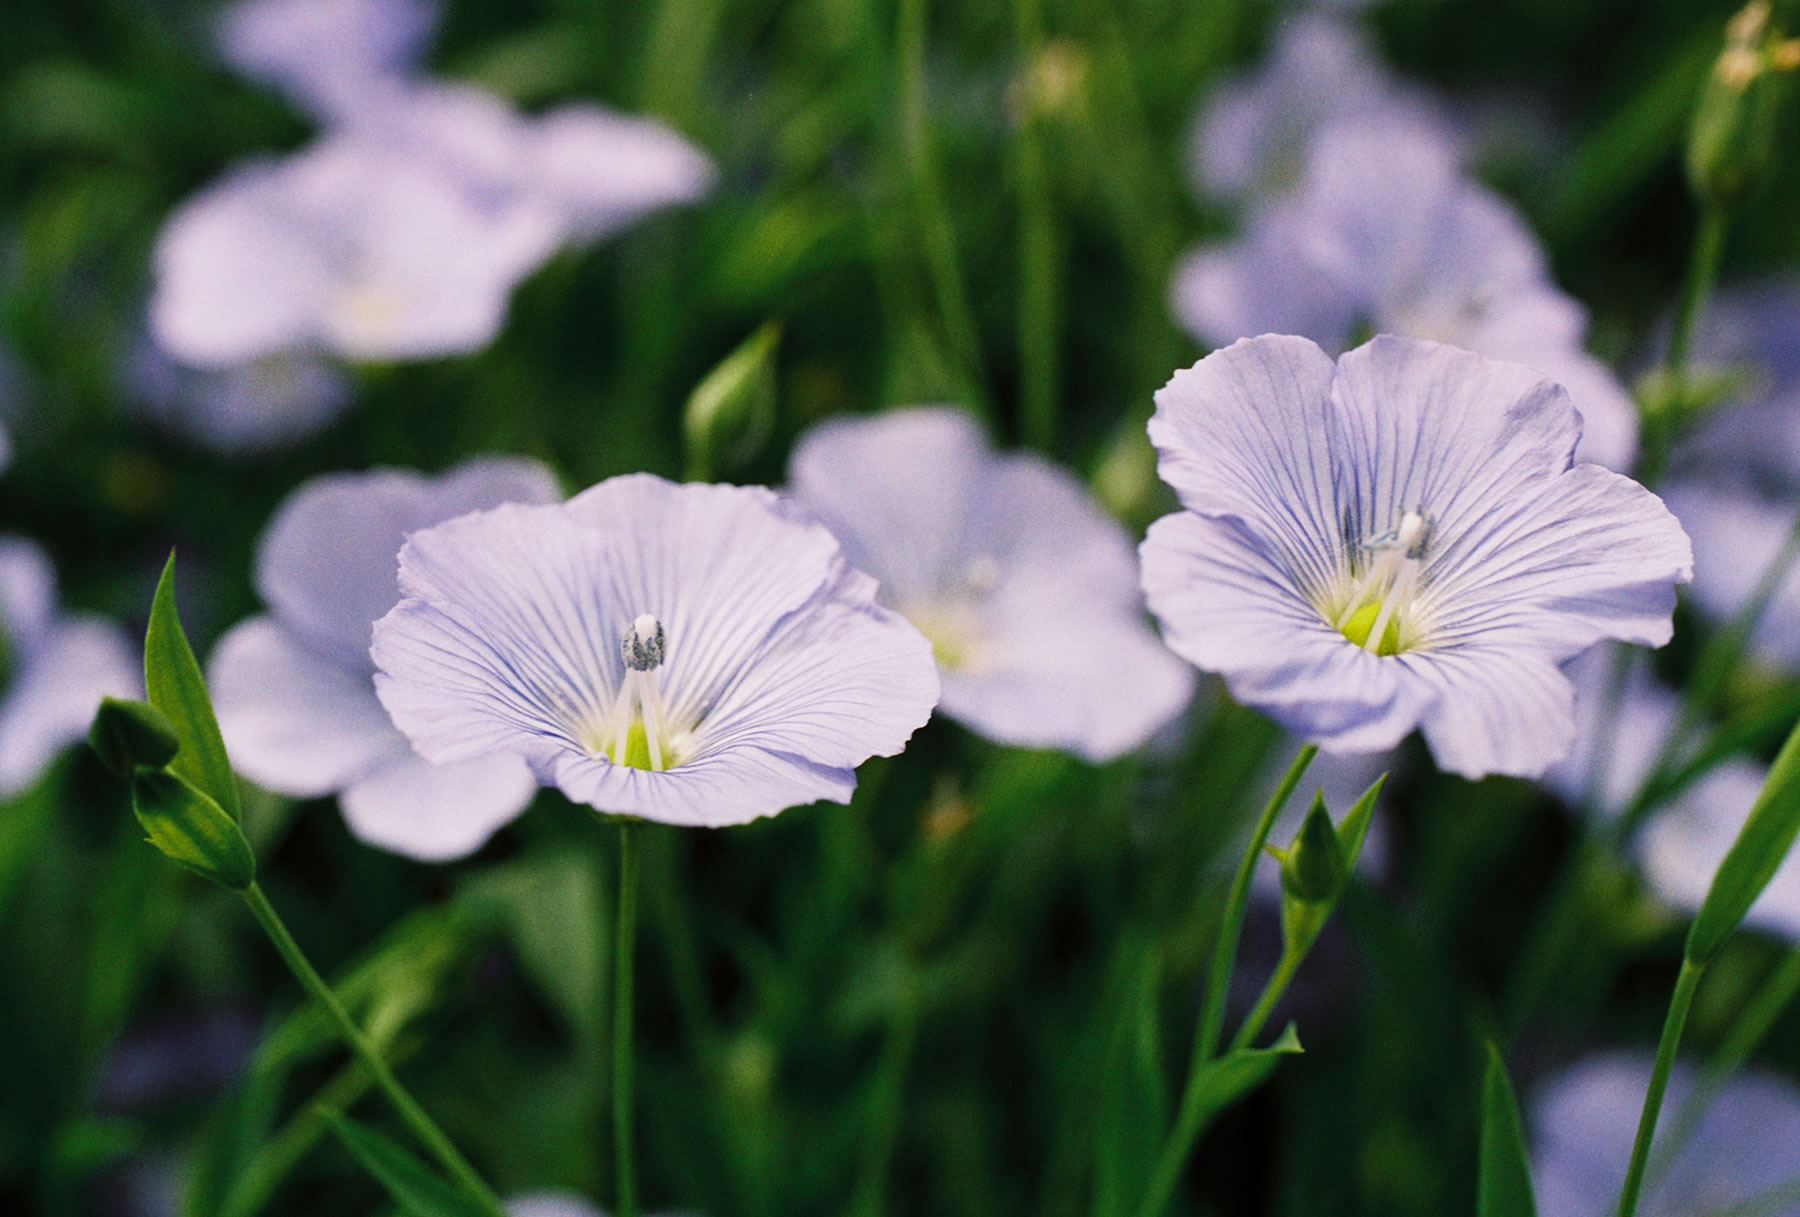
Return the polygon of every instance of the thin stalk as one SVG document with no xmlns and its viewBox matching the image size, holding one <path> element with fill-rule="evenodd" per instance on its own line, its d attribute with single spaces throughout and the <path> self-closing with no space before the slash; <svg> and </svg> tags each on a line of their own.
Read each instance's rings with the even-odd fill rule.
<svg viewBox="0 0 1800 1217">
<path fill-rule="evenodd" d="M 1228 1051 L 1235 1052 L 1251 1046 L 1307 956 L 1317 936 L 1313 934 L 1305 943 L 1296 943 L 1285 947 L 1280 961 L 1265 986 L 1257 1002 L 1232 1039 Z"/>
<path fill-rule="evenodd" d="M 1054 449 L 1057 427 L 1057 331 L 1061 306 L 1057 271 L 1059 239 L 1044 154 L 1038 107 L 1032 85 L 1043 43 L 1040 0 L 1013 0 L 1016 41 L 1023 65 L 1017 91 L 1019 100 L 1015 141 L 1020 237 L 1018 346 L 1021 390 L 1021 432 L 1025 444 L 1048 454 Z"/>
<path fill-rule="evenodd" d="M 477 1205 L 493 1217 L 506 1217 L 497 1197 L 439 1127 L 401 1085 L 373 1043 L 365 1035 L 303 953 L 260 888 L 254 881 L 243 893 L 246 904 L 301 985 L 338 1026 L 339 1033 L 412 1133 Z"/>
<path fill-rule="evenodd" d="M 637 1206 L 633 1137 L 633 985 L 639 862 L 638 821 L 627 820 L 620 823 L 620 871 L 615 946 L 613 1055 L 613 1105 L 616 1201 L 617 1217 L 637 1217 Z"/>
<path fill-rule="evenodd" d="M 969 404 L 984 414 L 988 413 L 980 339 L 963 278 L 957 245 L 927 133 L 924 74 L 928 0 L 900 0 L 898 18 L 900 128 L 901 144 L 912 189 L 928 267 L 945 335 L 972 398 Z"/>
<path fill-rule="evenodd" d="M 1618 1217 L 1634 1217 L 1662 1103 L 1683 1031 L 1705 965 L 1684 959 L 1669 1005 L 1641 1115 L 1619 1203 Z"/>
<path fill-rule="evenodd" d="M 1677 393 L 1672 417 L 1665 411 L 1646 420 L 1644 453 L 1639 463 L 1638 478 L 1646 486 L 1654 486 L 1664 472 L 1674 431 L 1686 409 L 1686 395 L 1683 378 L 1694 332 L 1718 273 L 1728 224 L 1726 212 L 1715 204 L 1704 206 L 1677 307 L 1677 311 L 1663 365 L 1666 380 Z"/>
<path fill-rule="evenodd" d="M 1247 906 L 1251 878 L 1274 823 L 1317 752 L 1317 745 L 1304 745 L 1270 797 L 1256 825 L 1233 880 L 1227 900 L 1226 912 L 1209 971 L 1206 993 L 1177 1120 L 1147 1186 L 1144 1200 L 1138 1211 L 1141 1217 L 1156 1217 L 1164 1211 L 1197 1138 L 1205 1126 L 1208 1114 L 1203 1093 L 1204 1066 L 1215 1056 L 1222 1029 L 1225 1001 Z"/>
</svg>

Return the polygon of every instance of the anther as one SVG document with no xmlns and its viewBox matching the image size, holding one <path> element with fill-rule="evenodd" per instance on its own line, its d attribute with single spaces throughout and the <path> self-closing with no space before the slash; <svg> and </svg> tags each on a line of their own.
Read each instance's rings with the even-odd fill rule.
<svg viewBox="0 0 1800 1217">
<path fill-rule="evenodd" d="M 645 672 L 651 671 L 663 664 L 665 653 L 665 635 L 663 627 L 656 617 L 650 614 L 642 614 L 633 620 L 621 639 L 621 655 L 628 669 Z"/>
</svg>

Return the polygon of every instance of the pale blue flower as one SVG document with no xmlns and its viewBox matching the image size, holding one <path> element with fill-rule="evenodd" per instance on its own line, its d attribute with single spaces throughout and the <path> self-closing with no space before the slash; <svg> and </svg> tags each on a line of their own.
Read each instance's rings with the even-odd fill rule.
<svg viewBox="0 0 1800 1217">
<path fill-rule="evenodd" d="M 393 90 L 385 103 L 289 157 L 240 166 L 177 208 L 158 237 L 150 315 L 151 334 L 170 356 L 193 367 L 220 369 L 287 352 L 316 349 L 349 360 L 408 360 L 459 354 L 485 347 L 500 331 L 514 287 L 565 244 L 596 239 L 656 209 L 698 197 L 712 182 L 711 162 L 667 127 L 577 103 L 528 119 L 479 89 L 420 83 Z"/>
<path fill-rule="evenodd" d="M 460 518 L 411 535 L 401 555 L 402 602 L 376 625 L 373 652 L 381 701 L 421 754 L 442 764 L 501 752 L 525 758 L 540 782 L 600 811 L 693 826 L 732 825 L 820 799 L 848 802 L 861 761 L 898 752 L 938 699 L 938 681 L 928 641 L 900 617 L 875 603 L 875 581 L 850 567 L 830 532 L 763 488 L 673 484 L 643 473 L 610 479 L 557 506 L 509 506 Z"/>
<path fill-rule="evenodd" d="M 1187 509 L 1154 523 L 1141 550 L 1147 599 L 1171 648 L 1203 669 L 1222 673 L 1234 697 L 1332 751 L 1388 749 L 1417 725 L 1443 768 L 1470 777 L 1493 772 L 1535 776 L 1567 750 L 1573 728 L 1570 683 L 1558 665 L 1606 637 L 1659 646 L 1670 638 L 1675 584 L 1691 577 L 1687 537 L 1656 496 L 1598 465 L 1571 463 L 1580 421 L 1563 391 L 1525 367 L 1418 340 L 1382 336 L 1335 361 L 1305 338 L 1267 336 L 1237 343 L 1181 371 L 1159 392 L 1149 434 L 1160 452 L 1159 471 Z"/>
<path fill-rule="evenodd" d="M 216 370 L 188 367 L 169 358 L 151 341 L 140 342 L 127 357 L 128 390 L 141 413 L 156 423 L 214 451 L 228 455 L 245 455 L 273 450 L 306 438 L 333 422 L 352 402 L 351 386 L 343 373 L 328 361 L 307 351 L 284 352 Z"/>
<path fill-rule="evenodd" d="M 261 540 L 255 570 L 256 587 L 271 611 L 238 624 L 219 641 L 209 661 L 209 683 L 226 746 L 238 771 L 266 788 L 300 798 L 336 794 L 350 830 L 368 843 L 416 858 L 436 860 L 465 856 L 524 809 L 537 787 L 526 767 L 512 756 L 480 756 L 440 767 L 417 757 L 376 698 L 370 649 L 371 625 L 398 601 L 397 557 L 406 534 L 455 516 L 508 502 L 550 503 L 561 496 L 553 476 L 538 463 L 516 458 L 477 458 L 434 478 L 399 470 L 330 475 L 305 483 L 286 500 Z"/>
<path fill-rule="evenodd" d="M 1193 695 L 1193 671 L 1163 647 L 1145 621 L 1131 540 L 1069 473 L 1031 454 L 997 455 L 965 414 L 952 408 L 913 408 L 869 418 L 838 418 L 821 423 L 801 438 L 790 464 L 790 491 L 838 536 L 851 563 L 879 580 L 883 600 L 932 639 L 943 685 L 941 711 L 994 740 L 1012 745 L 1064 749 L 1098 762 L 1132 751 L 1181 711 Z"/>
<path fill-rule="evenodd" d="M 1453 126 L 1426 94 L 1390 77 L 1369 51 L 1353 26 L 1338 16 L 1306 12 L 1278 24 L 1267 62 L 1258 70 L 1228 79 L 1208 95 L 1193 127 L 1188 158 L 1196 186 L 1205 194 L 1225 198 L 1272 195 L 1286 188 L 1298 177 L 1315 134 L 1336 121 L 1376 118 L 1454 147 L 1460 139 Z"/>
<path fill-rule="evenodd" d="M 380 100 L 382 94 L 411 74 L 437 20 L 437 8 L 430 0 L 243 0 L 222 12 L 217 27 L 217 40 L 222 58 L 245 75 L 274 85 L 316 116 L 327 121 L 343 121 Z"/>
<path fill-rule="evenodd" d="M 1742 1074 L 1729 1081 L 1700 1117 L 1672 1157 L 1666 1154 L 1670 1136 L 1683 1126 L 1681 1115 L 1695 1088 L 1694 1070 L 1678 1061 L 1669 1082 L 1639 1213 L 1643 1217 L 1695 1217 L 1702 1214 L 1755 1213 L 1770 1217 L 1800 1217 L 1795 1147 L 1800 1144 L 1800 1093 L 1786 1080 L 1759 1073 Z M 1532 1139 L 1532 1170 L 1537 1209 L 1541 1217 L 1608 1217 L 1615 1212 L 1653 1064 L 1649 1054 L 1609 1054 L 1584 1059 L 1542 1087 L 1531 1103 L 1527 1123 Z"/>
<path fill-rule="evenodd" d="M 1542 252 L 1525 224 L 1503 200 L 1461 175 L 1452 150 L 1428 134 L 1374 120 L 1337 123 L 1317 137 L 1296 194 L 1252 216 L 1241 239 L 1196 249 L 1177 270 L 1172 301 L 1179 321 L 1213 347 L 1265 332 L 1298 333 L 1339 351 L 1359 332 L 1386 332 L 1450 343 L 1484 355 L 1524 363 L 1563 385 L 1585 419 L 1580 458 L 1624 469 L 1635 455 L 1637 419 L 1630 397 L 1611 372 L 1581 349 L 1587 320 L 1580 305 L 1555 287 Z"/>
<path fill-rule="evenodd" d="M 21 537 L 0 534 L 0 801 L 17 794 L 34 782 L 63 748 L 83 737 L 102 696 L 140 697 L 142 682 L 136 658 L 123 630 L 115 623 L 91 614 L 58 612 L 54 567 L 39 546 Z"/>
<path fill-rule="evenodd" d="M 507 1199 L 504 1206 L 509 1217 L 607 1217 L 606 1213 L 578 1193 L 557 1190 L 524 1194 Z M 677 1214 L 666 1213 L 659 1217 L 681 1217 Z"/>
</svg>

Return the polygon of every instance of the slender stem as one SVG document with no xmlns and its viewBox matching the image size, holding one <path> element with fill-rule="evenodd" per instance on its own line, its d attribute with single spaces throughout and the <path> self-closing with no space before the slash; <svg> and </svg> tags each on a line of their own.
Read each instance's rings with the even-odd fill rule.
<svg viewBox="0 0 1800 1217">
<path fill-rule="evenodd" d="M 880 1217 L 885 1210 L 885 1192 L 902 1115 L 905 1079 L 917 1037 L 918 1005 L 909 982 L 895 1000 L 874 1085 L 872 1123 L 863 1145 L 864 1152 L 852 1212 L 857 1217 Z"/>
<path fill-rule="evenodd" d="M 365 1035 L 303 953 L 260 888 L 254 881 L 242 894 L 247 905 L 301 985 L 337 1024 L 340 1034 L 409 1129 L 480 1208 L 494 1217 L 506 1217 L 496 1196 L 438 1126 L 401 1085 L 376 1047 Z"/>
<path fill-rule="evenodd" d="M 1257 1002 L 1232 1039 L 1228 1050 L 1233 1052 L 1249 1047 L 1263 1028 L 1270 1014 L 1285 992 L 1318 937 L 1310 934 L 1305 941 L 1288 945 Z"/>
<path fill-rule="evenodd" d="M 1054 448 L 1057 426 L 1057 331 L 1060 299 L 1057 269 L 1059 240 L 1049 184 L 1033 78 L 1038 69 L 1043 40 L 1040 0 L 1013 0 L 1015 35 L 1023 66 L 1018 87 L 1019 102 L 1015 140 L 1020 235 L 1019 260 L 1018 353 L 1020 364 L 1022 438 L 1028 445 L 1048 454 Z"/>
<path fill-rule="evenodd" d="M 927 27 L 927 0 L 900 0 L 898 14 L 900 131 L 902 147 L 914 197 L 929 272 L 944 333 L 964 379 L 971 406 L 985 414 L 988 410 L 979 333 L 964 282 L 955 236 L 931 148 L 927 129 L 924 76 Z"/>
<path fill-rule="evenodd" d="M 620 871 L 615 943 L 613 1056 L 613 1106 L 617 1217 L 637 1217 L 633 1138 L 633 983 L 639 861 L 638 822 L 628 819 L 620 824 Z"/>
<path fill-rule="evenodd" d="M 1225 1003 L 1246 911 L 1252 877 L 1274 823 L 1318 751 L 1317 745 L 1308 744 L 1301 749 L 1266 804 L 1239 865 L 1228 895 L 1226 914 L 1211 962 L 1201 1020 L 1197 1028 L 1193 1067 L 1197 1068 L 1215 1055 L 1222 1030 Z"/>
<path fill-rule="evenodd" d="M 1670 1002 L 1643 1107 L 1619 1203 L 1618 1217 L 1634 1217 L 1663 1098 L 1683 1031 L 1705 965 L 1684 959 Z"/>
<path fill-rule="evenodd" d="M 1684 370 L 1694 331 L 1708 295 L 1717 277 L 1728 222 L 1725 210 L 1715 205 L 1707 205 L 1702 213 L 1664 364 L 1668 371 L 1678 374 Z"/>
<path fill-rule="evenodd" d="M 1317 752 L 1317 745 L 1307 744 L 1299 752 L 1265 806 L 1241 860 L 1228 895 L 1226 912 L 1209 971 L 1206 994 L 1177 1120 L 1150 1179 L 1139 1212 L 1140 1217 L 1155 1217 L 1164 1211 L 1186 1161 L 1209 1116 L 1204 1090 L 1205 1065 L 1214 1057 L 1222 1030 L 1225 999 L 1246 911 L 1252 875 L 1274 823 Z"/>
</svg>

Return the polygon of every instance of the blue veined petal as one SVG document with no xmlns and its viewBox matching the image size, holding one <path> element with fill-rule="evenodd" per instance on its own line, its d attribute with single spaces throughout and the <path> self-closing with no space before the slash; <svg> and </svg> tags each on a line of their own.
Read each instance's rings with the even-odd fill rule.
<svg viewBox="0 0 1800 1217">
<path fill-rule="evenodd" d="M 995 454 L 965 414 L 949 408 L 914 408 L 824 423 L 801 438 L 793 462 L 793 491 L 799 502 L 836 532 L 854 563 L 880 581 L 883 601 L 925 630 L 935 646 L 944 685 L 942 710 L 979 733 L 1006 744 L 1065 749 L 1099 762 L 1131 750 L 1181 710 L 1192 693 L 1193 673 L 1158 644 L 1144 620 L 1131 541 L 1068 472 L 1030 454 Z"/>
<path fill-rule="evenodd" d="M 873 604 L 873 581 L 847 568 L 831 535 L 760 488 L 673 485 L 647 474 L 614 479 L 554 508 L 510 507 L 479 513 L 413 534 L 401 556 L 401 584 L 408 597 L 376 626 L 374 651 L 381 700 L 421 753 L 441 763 L 505 750 L 526 758 L 539 779 L 605 811 L 690 824 L 737 823 L 820 798 L 847 800 L 857 762 L 899 750 L 936 701 L 937 684 L 927 642 L 903 620 Z M 607 753 L 625 680 L 619 640 L 646 614 L 662 627 L 665 660 L 641 674 L 658 687 L 668 767 L 660 771 L 613 763 Z"/>
<path fill-rule="evenodd" d="M 1440 768 L 1472 779 L 1491 773 L 1534 778 L 1569 751 L 1574 731 L 1572 685 L 1554 662 L 1538 652 L 1499 644 L 1458 646 L 1397 656 L 1408 680 L 1429 688 L 1434 696 L 1418 723 Z"/>
<path fill-rule="evenodd" d="M 335 656 L 347 668 L 371 675 L 368 653 L 371 624 L 398 601 L 398 554 L 406 534 L 442 520 L 506 502 L 548 503 L 561 497 L 554 475 L 539 462 L 513 457 L 473 457 L 434 478 L 401 468 L 322 476 L 305 483 L 285 500 L 259 543 L 255 575 L 258 592 L 283 624 L 303 636 L 315 649 Z"/>
<path fill-rule="evenodd" d="M 422 861 L 443 861 L 464 857 L 478 850 L 497 830 L 518 817 L 535 795 L 539 785 L 525 762 L 513 754 L 500 754 L 448 765 L 435 765 L 407 749 L 392 761 L 346 786 L 340 798 L 342 813 L 353 834 L 366 843 Z"/>
<path fill-rule="evenodd" d="M 295 797 L 317 797 L 337 791 L 375 770 L 410 756 L 412 751 L 377 701 L 368 664 L 347 665 L 308 646 L 301 637 L 266 615 L 240 622 L 220 639 L 208 660 L 208 682 L 221 731 L 234 768 L 264 788 Z"/>
<path fill-rule="evenodd" d="M 1154 522 L 1141 548 L 1144 586 L 1150 610 L 1161 621 L 1167 646 L 1202 669 L 1222 674 L 1235 698 L 1260 709 L 1293 732 L 1336 751 L 1363 752 L 1391 748 L 1413 729 L 1433 692 L 1404 677 L 1398 666 L 1355 647 L 1321 618 L 1269 551 L 1233 522 L 1179 512 Z"/>
<path fill-rule="evenodd" d="M 1335 367 L 1330 357 L 1305 338 L 1267 336 L 1238 342 L 1177 374 L 1156 395 L 1156 409 L 1148 432 L 1159 453 L 1158 470 L 1191 512 L 1243 520 L 1276 556 L 1297 588 L 1325 587 L 1343 571 L 1341 510 L 1332 452 L 1335 428 L 1330 397 Z"/>
<path fill-rule="evenodd" d="M 962 578 L 964 565 L 974 556 L 964 542 L 969 513 L 983 492 L 985 439 L 964 412 L 947 406 L 892 411 L 869 419 L 841 417 L 826 420 L 808 430 L 797 443 L 789 467 L 789 491 L 838 538 L 851 565 L 876 576 L 890 605 L 930 598 Z"/>
</svg>

